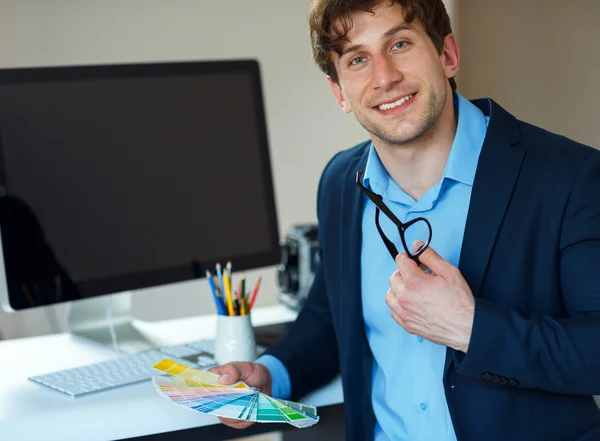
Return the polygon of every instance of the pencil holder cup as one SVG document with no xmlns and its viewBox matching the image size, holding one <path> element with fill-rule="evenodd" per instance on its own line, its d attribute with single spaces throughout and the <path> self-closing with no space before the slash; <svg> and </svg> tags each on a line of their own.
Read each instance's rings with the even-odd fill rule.
<svg viewBox="0 0 600 441">
<path fill-rule="evenodd" d="M 235 361 L 244 361 L 253 362 L 256 358 L 256 343 L 250 315 L 238 316 L 227 316 L 219 315 L 217 318 L 217 328 L 215 344 L 215 359 L 219 365 Z"/>
</svg>

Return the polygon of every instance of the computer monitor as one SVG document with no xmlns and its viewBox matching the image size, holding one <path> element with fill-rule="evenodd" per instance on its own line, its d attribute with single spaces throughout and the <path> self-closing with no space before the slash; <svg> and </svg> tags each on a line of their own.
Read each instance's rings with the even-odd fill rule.
<svg viewBox="0 0 600 441">
<path fill-rule="evenodd" d="M 258 268 L 279 263 L 279 237 L 259 66 L 255 60 L 185 62 L 0 69 L 0 225 L 2 245 L 0 256 L 0 295 L 4 309 L 14 311 L 64 302 L 87 303 L 77 322 L 85 327 L 105 314 L 103 303 L 87 301 L 96 297 L 204 277 L 204 270 L 231 260 L 234 270 Z"/>
</svg>

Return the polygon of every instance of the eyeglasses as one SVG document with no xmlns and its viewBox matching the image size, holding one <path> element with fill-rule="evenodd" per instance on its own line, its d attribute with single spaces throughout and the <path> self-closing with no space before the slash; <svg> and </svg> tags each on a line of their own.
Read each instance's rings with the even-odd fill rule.
<svg viewBox="0 0 600 441">
<path fill-rule="evenodd" d="M 416 218 L 406 223 L 401 222 L 383 202 L 382 196 L 371 191 L 362 185 L 361 178 L 364 170 L 358 170 L 356 174 L 356 182 L 361 190 L 376 206 L 376 210 L 375 221 L 377 229 L 387 249 L 394 260 L 399 253 L 393 242 L 389 240 L 383 232 L 379 222 L 379 215 L 381 211 L 395 224 L 398 230 L 404 249 L 409 257 L 418 264 L 420 264 L 418 257 L 427 249 L 431 241 L 432 233 L 432 229 L 428 220 L 422 217 Z M 418 224 L 422 226 L 424 223 L 427 229 L 421 234 L 420 238 L 424 243 L 415 251 L 407 246 L 405 234 L 410 227 L 414 230 L 420 229 L 413 227 Z"/>
</svg>

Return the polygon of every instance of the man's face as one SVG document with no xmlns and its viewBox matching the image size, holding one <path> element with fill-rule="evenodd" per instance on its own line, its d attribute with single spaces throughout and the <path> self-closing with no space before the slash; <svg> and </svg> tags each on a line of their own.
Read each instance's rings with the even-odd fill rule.
<svg viewBox="0 0 600 441">
<path fill-rule="evenodd" d="M 366 12 L 358 12 L 352 15 L 353 25 L 342 47 L 342 55 L 332 54 L 333 60 L 339 79 L 339 85 L 329 80 L 336 99 L 345 112 L 353 111 L 360 124 L 375 137 L 393 145 L 403 145 L 415 140 L 428 133 L 438 120 L 451 95 L 448 79 L 453 76 L 458 65 L 458 50 L 453 36 L 447 36 L 444 51 L 440 55 L 420 22 L 405 23 L 402 7 L 397 4 L 390 6 L 385 3 L 376 8 L 373 14 Z M 457 52 L 448 54 L 448 50 Z"/>
</svg>

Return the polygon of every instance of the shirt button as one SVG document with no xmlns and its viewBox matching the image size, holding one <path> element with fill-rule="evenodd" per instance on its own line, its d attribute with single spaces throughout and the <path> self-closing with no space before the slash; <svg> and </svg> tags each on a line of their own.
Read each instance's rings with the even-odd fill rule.
<svg viewBox="0 0 600 441">
<path fill-rule="evenodd" d="M 422 411 L 426 411 L 428 406 L 427 405 L 427 404 L 423 402 L 419 404 L 421 405 L 419 406 Z"/>
<path fill-rule="evenodd" d="M 419 336 L 418 335 L 417 340 L 419 343 L 423 343 L 424 339 L 423 337 Z"/>
</svg>

